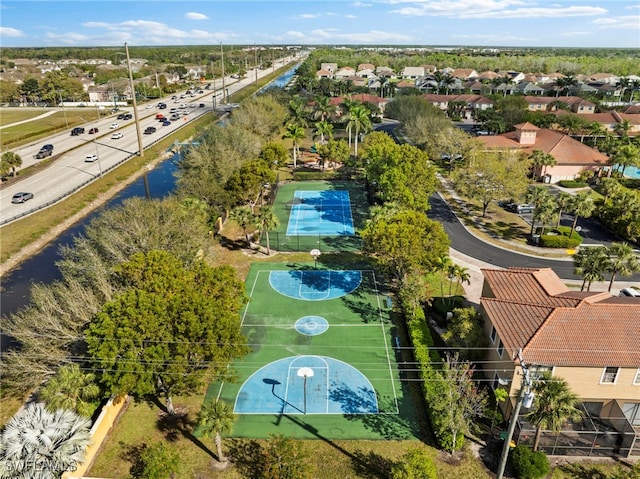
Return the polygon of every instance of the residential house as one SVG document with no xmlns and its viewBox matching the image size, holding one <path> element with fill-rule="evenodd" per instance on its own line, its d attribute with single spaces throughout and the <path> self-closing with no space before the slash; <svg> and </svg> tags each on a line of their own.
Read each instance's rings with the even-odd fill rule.
<svg viewBox="0 0 640 479">
<path fill-rule="evenodd" d="M 338 69 L 338 64 L 336 63 L 321 63 L 320 69 L 323 70 L 329 71 L 333 73 L 335 73 Z"/>
<path fill-rule="evenodd" d="M 330 98 L 329 103 L 336 108 L 336 116 L 339 117 L 345 113 L 342 110 L 342 104 L 347 98 L 352 101 L 363 103 L 369 103 L 377 106 L 381 117 L 383 116 L 386 105 L 393 99 L 389 98 L 382 98 L 378 96 L 369 94 L 353 94 L 348 97 L 344 96 Z"/>
<path fill-rule="evenodd" d="M 401 71 L 400 75 L 403 80 L 414 80 L 425 75 L 425 71 L 424 67 L 418 66 L 419 67 L 413 66 L 407 66 Z"/>
<path fill-rule="evenodd" d="M 542 177 L 544 174 L 544 181 L 548 183 L 555 183 L 562 180 L 572 180 L 577 178 L 585 171 L 590 171 L 594 175 L 601 174 L 603 167 L 607 165 L 608 157 L 598 151 L 587 146 L 563 132 L 537 127 L 530 123 L 523 123 L 515 126 L 515 131 L 493 136 L 483 136 L 478 138 L 488 150 L 508 150 L 529 155 L 535 150 L 540 150 L 545 153 L 552 155 L 556 161 L 556 165 L 550 166 L 540 166 L 534 167 L 534 176 Z"/>
<path fill-rule="evenodd" d="M 501 78 L 499 74 L 493 71 L 485 71 L 478 74 L 478 80 L 480 81 L 487 82 L 491 82 L 498 78 Z"/>
<path fill-rule="evenodd" d="M 451 73 L 451 77 L 458 79 L 462 81 L 466 81 L 478 78 L 478 73 L 473 69 L 463 68 L 459 68 L 461 69 L 456 69 Z"/>
<path fill-rule="evenodd" d="M 378 66 L 375 71 L 376 75 L 380 78 L 395 78 L 395 72 L 391 68 L 384 66 Z"/>
<path fill-rule="evenodd" d="M 564 379 L 581 400 L 582 420 L 571 422 L 558 433 L 543 431 L 540 446 L 547 454 L 562 455 L 638 457 L 640 450 L 640 298 L 616 297 L 607 292 L 571 291 L 551 269 L 509 268 L 505 270 L 483 269 L 484 281 L 480 309 L 485 320 L 484 327 L 490 346 L 485 361 L 484 373 L 494 388 L 505 387 L 510 399 L 503 408 L 507 418 L 512 414 L 518 393 L 523 384 L 523 366 L 527 369 L 531 382 L 539 380 L 541 373 L 547 371 L 554 377 Z M 526 409 L 521 409 L 514 438 L 520 445 L 532 445 L 536 429 L 525 421 Z"/>
<path fill-rule="evenodd" d="M 617 132 L 618 128 L 625 122 L 628 124 L 629 128 L 627 132 L 628 136 L 636 136 L 640 135 L 640 113 L 626 113 L 614 111 L 608 111 L 610 112 L 587 114 L 581 115 L 587 122 L 597 122 L 608 132 L 612 133 Z M 565 113 L 567 112 L 558 111 L 558 115 Z"/>
<path fill-rule="evenodd" d="M 608 73 L 598 73 L 588 76 L 587 82 L 592 83 L 606 83 L 610 85 L 615 85 L 619 84 L 620 80 L 619 76 Z"/>
<path fill-rule="evenodd" d="M 321 69 L 316 72 L 316 78 L 319 79 L 325 78 L 332 79 L 334 78 L 334 74 L 331 70 Z"/>
<path fill-rule="evenodd" d="M 549 112 L 554 111 L 557 107 L 557 98 L 545 96 L 525 96 L 524 98 L 528 106 L 528 111 L 534 111 Z"/>
<path fill-rule="evenodd" d="M 362 63 L 357 66 L 357 70 L 359 71 L 364 70 L 371 70 L 372 72 L 376 69 L 375 65 L 374 65 L 370 63 Z"/>
<path fill-rule="evenodd" d="M 463 107 L 462 116 L 466 118 L 472 118 L 475 111 L 493 108 L 493 101 L 482 95 L 472 94 L 448 95 L 430 94 L 426 94 L 421 96 L 434 106 L 445 112 L 449 110 L 449 105 L 453 103 L 464 103 L 465 106 Z"/>
<path fill-rule="evenodd" d="M 502 70 L 497 72 L 499 77 L 504 78 L 508 78 L 511 82 L 516 83 L 517 83 L 521 82 L 524 78 L 525 77 L 524 73 L 510 70 L 506 71 Z"/>
<path fill-rule="evenodd" d="M 516 85 L 515 90 L 519 93 L 525 95 L 537 96 L 541 96 L 546 93 L 545 89 L 532 82 L 524 81 Z"/>
<path fill-rule="evenodd" d="M 424 69 L 426 75 L 432 74 L 436 72 L 437 71 L 437 67 L 434 65 L 422 65 L 422 66 Z"/>
<path fill-rule="evenodd" d="M 372 79 L 373 78 L 378 78 L 375 74 L 373 69 L 359 69 L 356 73 L 355 75 L 362 78 Z"/>
<path fill-rule="evenodd" d="M 347 66 L 341 68 L 335 72 L 334 77 L 337 80 L 346 80 L 353 76 L 355 76 L 355 69 L 351 67 Z"/>
</svg>

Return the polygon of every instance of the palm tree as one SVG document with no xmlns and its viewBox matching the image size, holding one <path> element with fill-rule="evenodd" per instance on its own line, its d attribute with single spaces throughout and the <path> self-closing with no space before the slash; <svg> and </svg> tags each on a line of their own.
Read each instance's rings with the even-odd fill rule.
<svg viewBox="0 0 640 479">
<path fill-rule="evenodd" d="M 552 378 L 550 372 L 544 372 L 534 385 L 532 390 L 535 394 L 535 399 L 533 410 L 526 415 L 527 420 L 533 424 L 536 428 L 533 450 L 536 451 L 539 445 L 542 429 L 546 429 L 555 432 L 559 432 L 565 423 L 569 420 L 580 420 L 583 416 L 582 410 L 578 409 L 580 402 L 579 397 L 571 391 L 566 381 L 560 378 Z"/>
<path fill-rule="evenodd" d="M 557 221 L 556 228 L 560 228 L 561 217 L 563 212 L 571 203 L 573 196 L 569 194 L 564 192 L 560 192 L 556 197 L 556 211 L 558 216 Z"/>
<path fill-rule="evenodd" d="M 569 237 L 571 237 L 575 230 L 578 218 L 587 218 L 591 216 L 595 209 L 595 204 L 592 196 L 586 191 L 581 191 L 576 194 L 569 206 L 574 215 L 574 219 Z"/>
<path fill-rule="evenodd" d="M 436 268 L 440 273 L 441 297 L 444 298 L 444 279 L 449 273 L 449 272 L 453 266 L 453 262 L 449 256 L 443 256 L 436 258 L 435 263 Z"/>
<path fill-rule="evenodd" d="M 605 277 L 603 273 L 606 269 L 609 258 L 605 247 L 601 246 L 599 247 L 589 247 L 580 249 L 573 257 L 574 263 L 574 273 L 583 277 L 583 282 L 581 288 L 582 292 L 587 286 L 587 291 L 590 291 L 591 284 L 595 281 L 603 281 Z"/>
<path fill-rule="evenodd" d="M 548 197 L 536 207 L 534 215 L 535 214 L 541 223 L 540 236 L 544 235 L 544 233 L 546 226 L 554 221 L 556 216 L 556 209 L 555 200 L 550 193 Z"/>
<path fill-rule="evenodd" d="M 44 387 L 39 391 L 38 395 L 46 404 L 48 410 L 53 411 L 60 409 L 65 409 L 72 410 L 83 416 L 90 416 L 93 410 L 90 401 L 98 397 L 100 390 L 99 386 L 94 383 L 95 375 L 91 373 L 86 374 L 82 372 L 78 364 L 74 363 L 69 365 L 65 365 L 60 368 L 55 376 L 48 380 Z"/>
<path fill-rule="evenodd" d="M 632 144 L 626 144 L 628 145 L 623 145 L 617 149 L 616 153 L 612 156 L 612 162 L 617 165 L 617 170 L 620 171 L 623 176 L 625 171 L 628 166 L 640 166 L 640 149 Z"/>
<path fill-rule="evenodd" d="M 354 141 L 354 156 L 358 157 L 358 138 L 361 131 L 366 132 L 370 130 L 372 126 L 369 109 L 362 105 L 356 105 L 349 111 L 349 122 L 347 128 L 347 130 L 351 132 L 353 130 L 355 136 Z"/>
<path fill-rule="evenodd" d="M 197 426 L 201 433 L 205 437 L 214 437 L 219 462 L 225 462 L 228 460 L 223 456 L 222 447 L 222 435 L 225 435 L 231 431 L 236 417 L 231 407 L 225 402 L 221 400 L 210 399 L 204 402 L 198 414 L 197 421 Z"/>
<path fill-rule="evenodd" d="M 10 168 L 13 176 L 14 178 L 16 174 L 16 168 L 22 166 L 22 161 L 21 156 L 11 151 L 6 151 L 8 152 L 3 153 L 0 159 L 0 161 Z"/>
<path fill-rule="evenodd" d="M 0 437 L 0 477 L 23 479 L 50 479 L 59 478 L 63 472 L 76 470 L 78 464 L 83 463 L 86 449 L 91 442 L 90 428 L 92 421 L 69 410 L 59 409 L 52 413 L 48 411 L 43 403 L 31 403 L 9 420 Z"/>
<path fill-rule="evenodd" d="M 257 216 L 255 217 L 256 221 L 256 225 L 261 233 L 259 234 L 265 233 L 266 239 L 267 255 L 270 255 L 270 247 L 269 230 L 275 229 L 279 224 L 278 219 L 274 212 L 272 207 L 268 206 L 262 206 L 259 211 Z"/>
<path fill-rule="evenodd" d="M 539 218 L 539 214 L 542 210 L 541 207 L 545 204 L 550 203 L 553 199 L 551 195 L 546 187 L 541 185 L 529 187 L 526 197 L 528 203 L 534 206 L 534 213 L 533 215 L 530 234 L 534 235 L 533 234 L 535 230 L 535 223 Z"/>
<path fill-rule="evenodd" d="M 636 272 L 640 271 L 640 259 L 634 252 L 632 247 L 627 243 L 612 243 L 606 250 L 608 258 L 606 270 L 611 273 L 611 278 L 609 284 L 608 290 L 610 293 L 617 274 L 624 276 L 629 276 Z"/>
<path fill-rule="evenodd" d="M 454 265 L 452 269 L 448 273 L 455 279 L 456 285 L 460 285 L 460 286 L 464 283 L 470 284 L 470 275 L 468 272 L 468 268 L 457 265 Z M 452 286 L 453 282 L 450 282 L 450 287 L 449 296 L 452 297 Z"/>
<path fill-rule="evenodd" d="M 293 166 L 294 170 L 297 168 L 298 141 L 306 137 L 305 131 L 303 127 L 295 123 L 290 123 L 286 125 L 286 130 L 283 136 L 283 139 L 292 139 L 293 160 L 294 164 Z"/>
<path fill-rule="evenodd" d="M 335 109 L 330 103 L 329 97 L 319 95 L 315 97 L 315 103 L 313 107 L 313 111 L 312 115 L 314 119 L 322 121 L 326 121 L 330 116 Z"/>
<path fill-rule="evenodd" d="M 330 139 L 333 137 L 333 129 L 334 129 L 333 125 L 328 122 L 323 120 L 316 123 L 315 126 L 314 138 L 320 137 L 321 144 L 325 142 L 324 137 L 325 133 Z"/>
<path fill-rule="evenodd" d="M 236 222 L 242 229 L 244 233 L 247 244 L 249 246 L 251 242 L 249 237 L 248 228 L 252 225 L 254 217 L 249 206 L 243 206 L 234 207 L 230 214 L 229 218 Z"/>
<path fill-rule="evenodd" d="M 307 116 L 306 107 L 303 101 L 300 97 L 296 97 L 290 101 L 288 105 L 289 111 L 287 118 L 287 123 L 292 123 L 304 128 L 307 126 Z"/>
<path fill-rule="evenodd" d="M 536 168 L 544 166 L 544 168 L 539 177 L 545 177 L 546 173 L 547 166 L 553 166 L 557 163 L 555 158 L 551 155 L 540 150 L 536 149 L 531 154 L 529 158 L 532 160 L 533 169 L 532 174 L 532 178 L 535 176 Z"/>
</svg>

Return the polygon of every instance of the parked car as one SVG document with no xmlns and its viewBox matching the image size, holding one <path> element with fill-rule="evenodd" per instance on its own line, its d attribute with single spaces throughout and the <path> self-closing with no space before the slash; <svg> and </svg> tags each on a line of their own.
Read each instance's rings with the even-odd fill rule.
<svg viewBox="0 0 640 479">
<path fill-rule="evenodd" d="M 85 132 L 85 128 L 81 127 L 76 127 L 71 130 L 71 136 L 75 136 L 86 133 Z"/>
<path fill-rule="evenodd" d="M 111 135 L 111 139 L 119 139 L 123 138 L 124 134 L 120 132 L 116 132 Z"/>
<path fill-rule="evenodd" d="M 156 132 L 156 128 L 151 126 L 147 127 L 146 128 L 144 131 L 144 134 L 151 134 Z"/>
<path fill-rule="evenodd" d="M 88 133 L 91 134 L 97 134 L 99 131 L 100 130 L 96 127 L 92 128 L 91 128 Z"/>
<path fill-rule="evenodd" d="M 520 204 L 512 203 L 508 205 L 507 204 L 507 209 L 518 214 L 529 213 L 530 213 L 534 212 L 535 208 L 533 205 L 527 204 Z"/>
<path fill-rule="evenodd" d="M 98 158 L 97 154 L 91 154 L 86 156 L 84 161 L 87 162 L 93 162 L 98 160 Z"/>
<path fill-rule="evenodd" d="M 34 197 L 33 193 L 27 192 L 21 192 L 14 194 L 12 198 L 12 203 L 16 204 L 23 203 L 33 198 Z"/>
<path fill-rule="evenodd" d="M 631 297 L 640 298 L 640 291 L 633 288 L 623 288 L 620 292 L 619 296 Z"/>
<path fill-rule="evenodd" d="M 117 123 L 113 123 L 110 125 L 110 129 L 115 129 L 119 128 L 119 124 Z"/>
</svg>

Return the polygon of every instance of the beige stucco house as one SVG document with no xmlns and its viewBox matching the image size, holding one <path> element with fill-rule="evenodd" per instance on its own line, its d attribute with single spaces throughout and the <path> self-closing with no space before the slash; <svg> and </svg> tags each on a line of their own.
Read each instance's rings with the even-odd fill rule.
<svg viewBox="0 0 640 479">
<path fill-rule="evenodd" d="M 571 291 L 550 269 L 509 268 L 505 270 L 483 269 L 484 283 L 480 306 L 485 322 L 484 328 L 490 344 L 483 372 L 495 388 L 502 387 L 508 391 L 510 399 L 503 407 L 508 418 L 512 413 L 523 378 L 523 364 L 534 383 L 544 370 L 565 380 L 572 391 L 580 397 L 584 418 L 568 425 L 558 434 L 547 431 L 543 436 L 540 447 L 551 455 L 618 455 L 624 457 L 640 456 L 640 298 L 615 297 L 607 292 Z M 532 444 L 534 427 L 526 422 L 522 409 L 516 436 L 520 444 Z"/>
</svg>

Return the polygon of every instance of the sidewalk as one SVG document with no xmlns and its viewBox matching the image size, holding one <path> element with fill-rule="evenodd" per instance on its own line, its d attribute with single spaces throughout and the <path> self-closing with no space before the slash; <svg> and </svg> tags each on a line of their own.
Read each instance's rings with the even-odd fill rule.
<svg viewBox="0 0 640 479">
<path fill-rule="evenodd" d="M 55 108 L 42 114 L 38 116 L 30 118 L 16 122 L 0 126 L 0 130 L 10 127 L 26 123 L 47 117 L 57 112 L 58 110 L 59 109 Z"/>
</svg>

